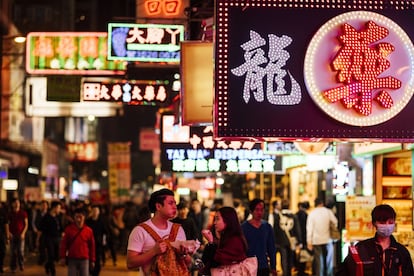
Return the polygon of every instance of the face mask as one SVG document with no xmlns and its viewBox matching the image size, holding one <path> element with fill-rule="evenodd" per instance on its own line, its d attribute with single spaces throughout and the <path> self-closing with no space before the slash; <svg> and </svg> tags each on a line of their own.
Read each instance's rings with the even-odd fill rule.
<svg viewBox="0 0 414 276">
<path fill-rule="evenodd" d="M 379 236 L 385 237 L 389 237 L 393 233 L 395 226 L 395 224 L 377 224 L 377 229 L 376 231 Z"/>
</svg>

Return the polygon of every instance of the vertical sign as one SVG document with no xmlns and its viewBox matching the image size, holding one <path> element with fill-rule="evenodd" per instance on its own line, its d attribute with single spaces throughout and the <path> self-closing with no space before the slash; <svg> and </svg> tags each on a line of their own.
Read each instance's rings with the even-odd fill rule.
<svg viewBox="0 0 414 276">
<path fill-rule="evenodd" d="M 130 167 L 131 163 L 130 158 L 130 144 L 128 143 L 118 142 L 120 143 L 108 143 L 108 163 L 109 173 L 108 177 L 109 187 L 109 196 L 112 203 L 120 202 L 124 202 L 129 199 L 129 192 L 131 185 L 131 171 Z"/>
</svg>

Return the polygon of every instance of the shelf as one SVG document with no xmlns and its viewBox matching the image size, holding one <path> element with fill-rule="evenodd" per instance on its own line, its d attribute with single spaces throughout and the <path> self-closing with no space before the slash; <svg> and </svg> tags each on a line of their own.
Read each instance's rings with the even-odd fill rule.
<svg viewBox="0 0 414 276">
<path fill-rule="evenodd" d="M 407 186 L 412 187 L 412 182 L 411 177 L 397 176 L 383 176 L 382 179 L 382 185 L 385 186 Z"/>
</svg>

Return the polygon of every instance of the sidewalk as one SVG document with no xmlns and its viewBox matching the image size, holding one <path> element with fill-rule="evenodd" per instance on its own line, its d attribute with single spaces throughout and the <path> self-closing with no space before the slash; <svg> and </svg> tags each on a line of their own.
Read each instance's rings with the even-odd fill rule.
<svg viewBox="0 0 414 276">
<path fill-rule="evenodd" d="M 13 273 L 10 272 L 8 260 L 7 256 L 5 261 L 4 273 L 0 275 L 27 276 L 46 276 L 45 272 L 44 267 L 36 264 L 37 256 L 32 254 L 27 254 L 26 258 L 25 267 L 24 271 L 17 270 L 17 272 Z M 118 253 L 117 258 L 118 260 L 116 268 L 112 264 L 112 262 L 108 262 L 101 270 L 100 276 L 115 276 L 122 271 L 122 276 L 133 276 L 131 275 L 137 276 L 139 272 L 135 271 L 131 271 L 127 270 L 126 265 L 126 256 Z M 61 276 L 67 276 L 67 267 L 61 266 L 57 264 L 56 267 L 56 275 Z"/>
</svg>

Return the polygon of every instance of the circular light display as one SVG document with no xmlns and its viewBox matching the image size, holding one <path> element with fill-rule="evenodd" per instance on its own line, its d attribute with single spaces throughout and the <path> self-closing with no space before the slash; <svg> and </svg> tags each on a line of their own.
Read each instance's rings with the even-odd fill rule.
<svg viewBox="0 0 414 276">
<path fill-rule="evenodd" d="M 331 19 L 320 28 L 312 39 L 306 52 L 304 70 L 305 82 L 309 93 L 314 102 L 326 113 L 333 118 L 345 124 L 357 126 L 369 126 L 379 124 L 388 120 L 397 115 L 408 103 L 411 99 L 413 94 L 414 72 L 414 47 L 409 37 L 395 22 L 384 16 L 376 13 L 364 11 L 356 11 L 342 14 Z"/>
</svg>

